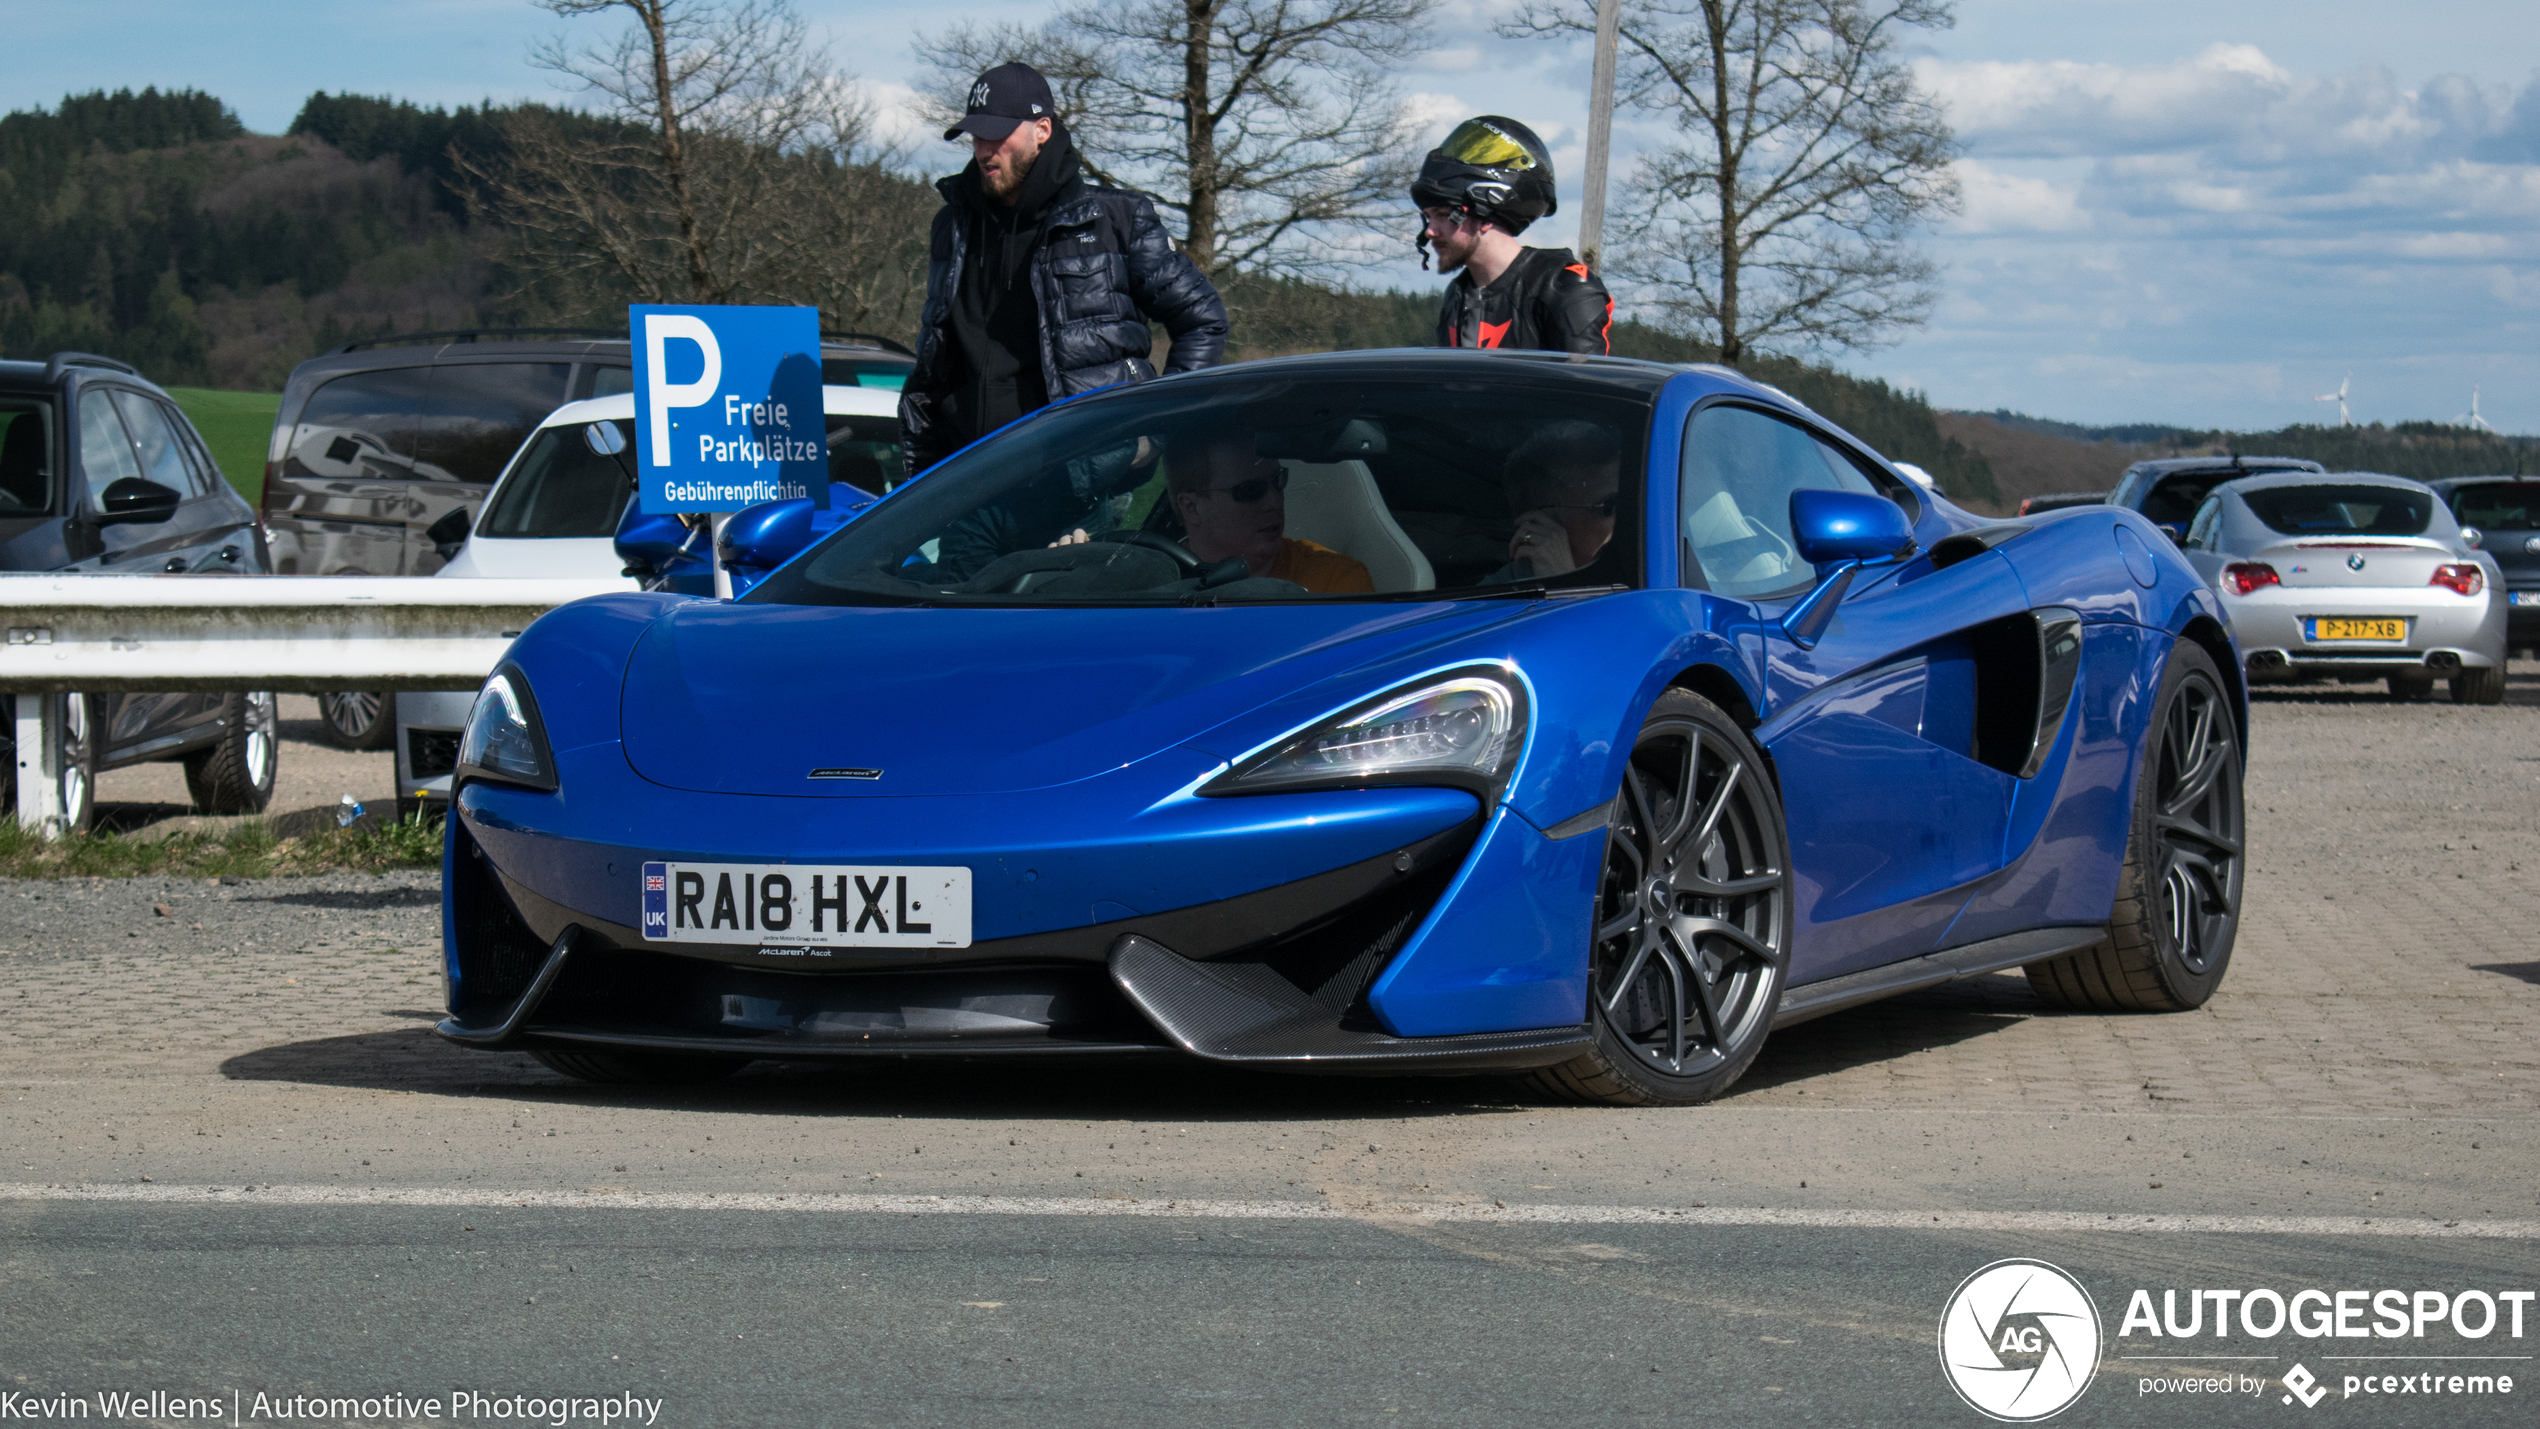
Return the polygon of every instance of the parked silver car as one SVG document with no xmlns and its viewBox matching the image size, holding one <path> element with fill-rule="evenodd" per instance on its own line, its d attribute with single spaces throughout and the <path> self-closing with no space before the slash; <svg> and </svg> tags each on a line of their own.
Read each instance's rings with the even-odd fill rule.
<svg viewBox="0 0 2540 1429">
<path fill-rule="evenodd" d="M 2503 700 L 2506 654 L 2506 614 L 2496 562 L 2467 542 L 2449 507 L 2424 483 L 2379 474 L 2289 472 L 2234 480 L 2214 489 L 2196 511 L 2183 543 L 2190 562 L 2219 592 L 2253 681 L 2319 675 L 2382 676 L 2395 699 L 2426 699 L 2436 678 L 2448 678 L 2455 703 L 2496 704 Z"/>
</svg>

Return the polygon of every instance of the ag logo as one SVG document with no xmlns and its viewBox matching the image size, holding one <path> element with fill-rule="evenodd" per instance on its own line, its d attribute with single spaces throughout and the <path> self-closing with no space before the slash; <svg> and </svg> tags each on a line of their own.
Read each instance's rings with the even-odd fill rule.
<svg viewBox="0 0 2540 1429">
<path fill-rule="evenodd" d="M 1960 1284 L 1945 1306 L 1939 1333 L 1939 1352 L 1944 1372 L 1953 1388 L 1971 1407 L 1995 1420 L 2030 1423 L 2052 1417 L 2074 1403 L 2088 1387 L 2100 1357 L 2102 1330 L 2095 1306 L 2081 1284 L 2057 1267 L 2037 1260 L 2007 1259 L 1983 1267 Z"/>
</svg>

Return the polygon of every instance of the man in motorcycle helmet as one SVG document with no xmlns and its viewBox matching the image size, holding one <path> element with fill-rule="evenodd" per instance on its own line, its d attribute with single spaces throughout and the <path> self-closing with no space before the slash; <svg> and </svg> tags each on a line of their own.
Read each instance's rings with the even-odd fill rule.
<svg viewBox="0 0 2540 1429">
<path fill-rule="evenodd" d="M 1416 242 L 1424 254 L 1434 245 L 1442 271 L 1458 274 L 1448 287 L 1439 322 L 1439 345 L 1449 347 L 1535 349 L 1594 354 L 1609 354 L 1613 301 L 1588 265 L 1569 250 L 1523 247 L 1517 238 L 1533 220 L 1558 211 L 1548 150 L 1529 127 L 1501 116 L 1484 115 L 1465 121 L 1428 155 L 1410 191 L 1424 224 Z"/>
</svg>

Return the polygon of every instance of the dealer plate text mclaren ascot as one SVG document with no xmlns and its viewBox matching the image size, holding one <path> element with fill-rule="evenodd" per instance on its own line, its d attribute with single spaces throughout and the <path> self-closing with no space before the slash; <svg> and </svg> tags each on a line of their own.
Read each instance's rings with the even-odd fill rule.
<svg viewBox="0 0 2540 1429">
<path fill-rule="evenodd" d="M 972 878 L 968 867 L 932 867 L 650 862 L 643 865 L 641 928 L 645 939 L 653 942 L 758 945 L 772 941 L 858 948 L 963 948 L 971 944 Z"/>
</svg>

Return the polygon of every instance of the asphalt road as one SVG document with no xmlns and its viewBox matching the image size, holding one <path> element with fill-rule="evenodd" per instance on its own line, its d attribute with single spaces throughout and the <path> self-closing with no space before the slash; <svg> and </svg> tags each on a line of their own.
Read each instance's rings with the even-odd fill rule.
<svg viewBox="0 0 2540 1429">
<path fill-rule="evenodd" d="M 2105 1353 L 2064 1423 L 2202 1423 L 2263 1414 L 2396 1424 L 2531 1423 L 2540 1304 L 2494 1298 L 2540 1287 L 2540 970 L 2529 939 L 2540 859 L 2540 669 L 2520 667 L 2506 708 L 2393 707 L 2362 691 L 2308 690 L 2261 700 L 2251 778 L 2254 866 L 2235 969 L 2207 1010 L 2168 1018 L 2051 1014 L 2013 976 L 1979 979 L 1791 1029 L 1729 1098 L 1690 1112 L 1545 1106 L 1488 1081 L 1293 1081 L 1170 1063 L 1038 1072 L 761 1066 L 716 1088 L 641 1093 L 573 1085 L 520 1056 L 471 1054 L 432 1040 L 434 911 L 429 877 L 0 884 L 0 1183 L 0 1398 L 153 1389 L 188 1395 L 489 1396 L 464 1422 L 497 1422 L 503 1396 L 642 1396 L 660 1424 L 1652 1422 L 1984 1423 L 1943 1377 L 1936 1336 L 1954 1287 L 1992 1260 L 2034 1257 L 2071 1271 L 2095 1305 Z M 2173 1336 L 2128 1315 L 2138 1290 L 2179 1322 L 2210 1290 L 2354 1293 L 2348 1327 Z M 2371 1294 L 2458 1308 L 2377 1337 Z M 2286 1400 L 2295 1363 L 2322 1386 L 2315 1405 Z"/>
</svg>

